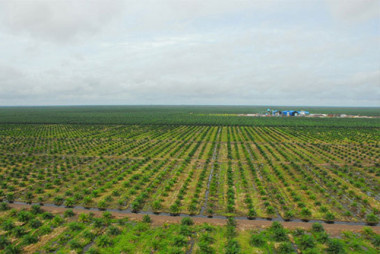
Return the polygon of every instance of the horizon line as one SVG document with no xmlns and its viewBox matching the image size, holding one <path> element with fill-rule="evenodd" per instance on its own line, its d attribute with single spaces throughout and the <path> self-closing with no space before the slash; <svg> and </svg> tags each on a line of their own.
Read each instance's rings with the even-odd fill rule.
<svg viewBox="0 0 380 254">
<path fill-rule="evenodd" d="M 267 104 L 263 105 L 235 104 L 55 104 L 51 105 L 43 104 L 38 105 L 0 105 L 0 108 L 21 107 L 83 107 L 104 106 L 108 107 L 119 106 L 127 106 L 131 107 L 146 106 L 150 107 L 159 106 L 182 106 L 186 107 L 195 106 L 199 107 L 200 106 L 207 107 L 218 106 L 223 107 L 227 106 L 234 107 L 244 106 L 249 107 L 315 107 L 338 108 L 380 108 L 380 104 L 379 106 L 343 106 L 321 105 L 273 105 Z"/>
</svg>

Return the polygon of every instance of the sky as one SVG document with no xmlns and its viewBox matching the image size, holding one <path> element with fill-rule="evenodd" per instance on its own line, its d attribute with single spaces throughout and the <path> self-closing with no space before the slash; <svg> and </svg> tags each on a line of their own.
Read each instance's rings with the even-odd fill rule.
<svg viewBox="0 0 380 254">
<path fill-rule="evenodd" d="M 80 0 L 0 0 L 0 106 L 23 105 L 183 105 L 281 105 L 340 106 L 380 106 L 380 0 L 230 0 Z"/>
</svg>

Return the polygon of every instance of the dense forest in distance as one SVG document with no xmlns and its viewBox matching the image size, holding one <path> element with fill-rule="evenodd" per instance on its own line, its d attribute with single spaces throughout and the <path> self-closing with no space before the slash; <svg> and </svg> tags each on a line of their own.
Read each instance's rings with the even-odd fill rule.
<svg viewBox="0 0 380 254">
<path fill-rule="evenodd" d="M 238 116 L 235 114 L 263 113 L 269 106 L 38 106 L 36 107 L 0 107 L 0 123 L 69 123 L 74 124 L 78 123 L 85 124 L 145 124 L 180 125 L 233 125 L 264 126 L 323 126 L 366 127 L 380 127 L 380 118 L 374 119 L 326 118 L 322 119 L 318 118 L 286 117 L 254 117 Z M 380 108 L 376 107 L 308 107 L 274 106 L 270 108 L 275 108 L 281 110 L 291 109 L 296 110 L 306 110 L 312 113 L 339 114 L 346 114 L 370 116 L 380 116 Z"/>
</svg>

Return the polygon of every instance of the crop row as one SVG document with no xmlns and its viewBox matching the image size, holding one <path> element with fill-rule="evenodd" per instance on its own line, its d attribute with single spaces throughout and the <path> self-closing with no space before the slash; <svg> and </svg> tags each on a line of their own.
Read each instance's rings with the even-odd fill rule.
<svg viewBox="0 0 380 254">
<path fill-rule="evenodd" d="M 332 220 L 377 221 L 380 209 L 379 135 L 376 129 L 357 129 L 355 136 L 350 128 L 346 137 L 340 134 L 345 129 L 321 127 L 312 129 L 283 127 L 211 126 L 112 126 L 58 125 L 0 125 L 0 200 L 48 203 L 70 207 L 75 206 L 127 209 L 134 212 L 143 211 L 196 214 L 212 216 L 217 215 L 256 217 L 272 217 Z"/>
<path fill-rule="evenodd" d="M 269 228 L 257 230 L 239 230 L 236 220 L 229 218 L 226 226 L 214 226 L 207 224 L 194 225 L 194 221 L 187 217 L 182 219 L 180 223 L 160 226 L 152 226 L 152 218 L 146 214 L 141 222 L 129 221 L 127 217 L 116 219 L 110 212 L 96 213 L 83 213 L 77 214 L 69 208 L 62 214 L 54 214 L 44 210 L 39 205 L 34 205 L 29 209 L 18 210 L 9 208 L 7 204 L 0 202 L 0 251 L 7 254 L 30 253 L 86 253 L 90 254 L 99 253 L 222 253 L 230 254 L 249 253 L 325 253 L 377 253 L 380 249 L 380 235 L 376 234 L 371 228 L 364 227 L 360 232 L 342 232 L 338 238 L 329 235 L 321 224 L 315 222 L 309 230 L 298 228 L 292 230 L 286 229 L 278 222 L 274 222 Z"/>
</svg>

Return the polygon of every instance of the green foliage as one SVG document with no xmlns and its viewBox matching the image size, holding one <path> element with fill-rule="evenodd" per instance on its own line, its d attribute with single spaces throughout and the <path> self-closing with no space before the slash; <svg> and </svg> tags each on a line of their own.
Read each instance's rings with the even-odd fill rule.
<svg viewBox="0 0 380 254">
<path fill-rule="evenodd" d="M 327 246 L 326 251 L 327 253 L 338 254 L 343 254 L 347 252 L 344 249 L 344 245 L 342 241 L 338 239 L 332 239 L 334 238 L 327 240 Z"/>
<path fill-rule="evenodd" d="M 200 251 L 201 254 L 215 254 L 216 252 L 214 248 L 210 245 L 210 243 L 202 241 L 198 243 L 198 244 Z"/>
<path fill-rule="evenodd" d="M 34 219 L 30 221 L 30 223 L 31 227 L 35 229 L 41 227 L 43 224 L 40 220 L 36 219 Z"/>
<path fill-rule="evenodd" d="M 100 228 L 106 225 L 106 223 L 104 219 L 100 218 L 94 218 L 93 220 L 93 224 L 95 228 Z"/>
<path fill-rule="evenodd" d="M 39 214 L 43 213 L 43 210 L 42 210 L 40 205 L 32 205 L 31 210 L 32 213 L 35 214 Z"/>
<path fill-rule="evenodd" d="M 14 222 L 12 220 L 8 219 L 4 221 L 1 226 L 3 230 L 8 231 L 12 230 L 15 226 Z"/>
<path fill-rule="evenodd" d="M 202 234 L 199 239 L 200 242 L 207 243 L 209 246 L 209 244 L 213 244 L 215 242 L 215 238 L 210 235 L 211 234 L 206 233 L 204 234 Z"/>
<path fill-rule="evenodd" d="M 316 239 L 318 242 L 323 244 L 327 242 L 329 238 L 329 235 L 325 232 L 321 232 L 316 234 Z"/>
<path fill-rule="evenodd" d="M 269 206 L 266 208 L 266 212 L 271 215 L 274 215 L 275 213 L 275 208 L 271 206 Z"/>
<path fill-rule="evenodd" d="M 104 200 L 102 200 L 98 202 L 97 207 L 100 209 L 106 209 L 107 207 L 107 202 Z"/>
<path fill-rule="evenodd" d="M 27 222 L 29 221 L 34 217 L 33 214 L 28 211 L 20 211 L 18 214 L 18 220 L 22 222 Z"/>
<path fill-rule="evenodd" d="M 38 242 L 38 237 L 34 235 L 30 234 L 28 234 L 24 236 L 23 239 L 23 244 L 28 245 L 33 244 Z"/>
<path fill-rule="evenodd" d="M 113 245 L 113 242 L 111 238 L 107 235 L 103 235 L 99 237 L 96 242 L 97 246 L 102 247 L 109 247 Z"/>
<path fill-rule="evenodd" d="M 63 223 L 64 219 L 63 221 L 63 218 L 58 215 L 56 215 L 53 220 L 53 225 L 58 226 Z"/>
<path fill-rule="evenodd" d="M 233 217 L 228 217 L 227 222 L 227 226 L 230 227 L 236 227 L 237 225 L 236 219 Z"/>
<path fill-rule="evenodd" d="M 292 218 L 293 216 L 294 218 L 294 211 L 290 210 L 289 210 L 285 212 L 285 216 L 284 217 L 288 219 Z"/>
<path fill-rule="evenodd" d="M 121 234 L 121 230 L 117 227 L 115 226 L 112 226 L 108 227 L 108 229 L 107 233 L 110 235 L 115 236 Z"/>
<path fill-rule="evenodd" d="M 313 237 L 307 234 L 302 235 L 298 241 L 298 243 L 299 247 L 303 250 L 314 248 L 316 245 L 315 241 L 314 241 Z"/>
<path fill-rule="evenodd" d="M 52 213 L 48 212 L 44 212 L 43 214 L 42 212 L 42 218 L 46 220 L 49 220 L 55 217 L 54 216 Z"/>
<path fill-rule="evenodd" d="M 237 254 L 241 253 L 241 247 L 237 240 L 233 239 L 232 239 L 228 241 L 225 248 L 225 254 Z"/>
<path fill-rule="evenodd" d="M 152 221 L 150 216 L 148 215 L 144 215 L 143 218 L 143 222 L 147 223 L 151 223 Z"/>
<path fill-rule="evenodd" d="M 302 208 L 301 213 L 301 214 L 304 218 L 308 218 L 312 215 L 311 211 L 307 208 Z"/>
<path fill-rule="evenodd" d="M 194 224 L 194 223 L 192 219 L 188 217 L 184 217 L 183 219 L 182 217 L 181 224 L 184 225 L 190 226 Z"/>
<path fill-rule="evenodd" d="M 77 240 L 73 239 L 75 240 L 72 240 L 69 242 L 70 248 L 71 249 L 75 250 L 80 249 L 82 248 L 81 244 Z"/>
<path fill-rule="evenodd" d="M 334 221 L 335 217 L 334 214 L 333 214 L 329 212 L 325 214 L 324 218 L 325 220 L 330 222 Z"/>
<path fill-rule="evenodd" d="M 3 249 L 10 244 L 10 240 L 4 235 L 0 235 L 0 249 Z"/>
<path fill-rule="evenodd" d="M 379 248 L 380 246 L 380 235 L 378 234 L 374 234 L 372 237 L 371 242 L 375 247 Z"/>
<path fill-rule="evenodd" d="M 102 213 L 102 217 L 109 220 L 110 219 L 112 218 L 112 213 L 108 211 L 106 211 Z"/>
<path fill-rule="evenodd" d="M 53 231 L 51 227 L 49 225 L 45 225 L 41 227 L 40 227 L 38 232 L 40 236 L 49 234 L 50 233 Z"/>
<path fill-rule="evenodd" d="M 83 236 L 87 239 L 93 240 L 95 238 L 95 234 L 92 232 L 88 230 L 87 230 L 83 232 Z"/>
<path fill-rule="evenodd" d="M 84 246 L 94 241 L 93 251 L 116 253 L 126 252 L 139 253 L 147 250 L 159 253 L 184 253 L 193 243 L 198 253 L 250 253 L 249 250 L 255 250 L 259 249 L 264 252 L 283 253 L 294 253 L 296 248 L 306 254 L 323 253 L 345 253 L 345 249 L 354 252 L 362 252 L 364 245 L 368 253 L 375 253 L 380 243 L 379 235 L 370 227 L 365 227 L 362 232 L 343 232 L 342 239 L 330 238 L 320 223 L 313 223 L 311 230 L 286 230 L 282 224 L 276 221 L 272 223 L 271 227 L 250 233 L 246 231 L 238 230 L 236 220 L 232 217 L 228 219 L 226 226 L 195 225 L 184 217 L 181 223 L 158 226 L 153 226 L 147 223 L 135 222 L 127 222 L 123 219 L 109 219 L 108 215 L 101 218 L 93 218 L 91 214 L 86 214 L 85 221 L 89 218 L 95 223 L 85 222 L 79 222 L 80 216 L 63 220 L 60 226 L 67 228 L 42 246 L 41 250 L 48 252 L 54 252 L 58 250 L 71 250 L 82 253 Z M 35 230 L 31 230 L 34 220 L 41 220 L 42 214 L 19 226 L 14 225 L 10 231 L 0 236 L 0 250 L 6 254 L 6 248 L 11 245 L 24 247 L 38 242 L 42 236 L 52 233 L 51 221 L 47 220 L 45 224 Z M 0 218 L 2 225 L 19 218 L 17 213 L 11 217 L 8 212 L 4 218 Z M 288 234 L 294 235 L 292 239 L 293 244 L 289 241 Z M 99 222 L 101 226 L 97 228 L 95 220 Z"/>
<path fill-rule="evenodd" d="M 179 211 L 179 206 L 176 204 L 174 204 L 170 206 L 170 213 L 174 215 L 177 215 L 178 214 L 180 210 Z"/>
<path fill-rule="evenodd" d="M 92 219 L 90 215 L 85 213 L 80 213 L 82 214 L 79 214 L 78 220 L 79 222 L 88 223 L 92 221 Z"/>
<path fill-rule="evenodd" d="M 288 239 L 286 232 L 286 231 L 283 227 L 281 223 L 277 222 L 273 222 L 270 228 L 271 233 L 272 231 L 272 236 L 275 241 L 287 241 Z"/>
<path fill-rule="evenodd" d="M 183 247 L 187 245 L 187 240 L 184 236 L 178 235 L 179 236 L 175 236 L 173 240 L 173 245 L 177 247 Z"/>
<path fill-rule="evenodd" d="M 367 215 L 366 218 L 367 223 L 374 224 L 380 223 L 379 222 L 379 217 L 374 214 L 375 213 L 371 213 Z"/>
<path fill-rule="evenodd" d="M 192 232 L 189 227 L 185 225 L 181 225 L 180 230 L 180 232 L 179 233 L 184 236 L 191 236 L 192 234 Z"/>
<path fill-rule="evenodd" d="M 13 202 L 15 200 L 14 193 L 9 193 L 6 195 L 6 199 L 10 202 Z"/>
<path fill-rule="evenodd" d="M 294 253 L 294 251 L 293 247 L 290 242 L 284 242 L 280 244 L 278 248 L 278 253 L 285 254 Z"/>
<path fill-rule="evenodd" d="M 293 233 L 295 237 L 296 235 L 297 237 L 301 236 L 305 234 L 305 230 L 301 228 L 296 228 Z"/>
<path fill-rule="evenodd" d="M 264 235 L 262 234 L 251 234 L 250 240 L 250 244 L 253 246 L 257 247 L 261 247 L 265 245 L 266 241 L 266 239 Z"/>
<path fill-rule="evenodd" d="M 92 247 L 85 253 L 88 254 L 99 254 L 99 251 L 96 249 Z"/>
<path fill-rule="evenodd" d="M 152 204 L 152 209 L 155 211 L 157 211 L 161 209 L 162 207 L 161 202 L 159 200 L 155 200 Z"/>
<path fill-rule="evenodd" d="M 4 211 L 9 210 L 9 205 L 7 203 L 3 202 L 1 202 L 0 205 L 0 211 Z"/>
<path fill-rule="evenodd" d="M 19 238 L 26 234 L 26 231 L 24 227 L 20 226 L 17 226 L 13 228 L 12 231 L 12 235 L 13 235 L 18 238 Z"/>
<path fill-rule="evenodd" d="M 315 223 L 313 223 L 312 226 L 312 231 L 315 232 L 324 232 L 324 228 L 322 224 L 317 222 Z"/>
<path fill-rule="evenodd" d="M 64 201 L 64 205 L 67 207 L 73 207 L 75 203 L 75 200 L 72 198 L 68 198 Z"/>
<path fill-rule="evenodd" d="M 83 229 L 84 227 L 85 226 L 81 223 L 77 222 L 72 222 L 68 224 L 69 229 L 73 231 L 79 231 Z"/>
<path fill-rule="evenodd" d="M 71 209 L 67 209 L 66 211 L 65 209 L 64 216 L 65 218 L 72 217 L 75 215 L 74 211 Z"/>
<path fill-rule="evenodd" d="M 4 254 L 18 254 L 22 252 L 21 247 L 17 245 L 11 244 L 7 246 L 4 251 Z"/>
<path fill-rule="evenodd" d="M 248 211 L 248 218 L 255 218 L 257 216 L 257 212 L 252 208 Z"/>
</svg>

